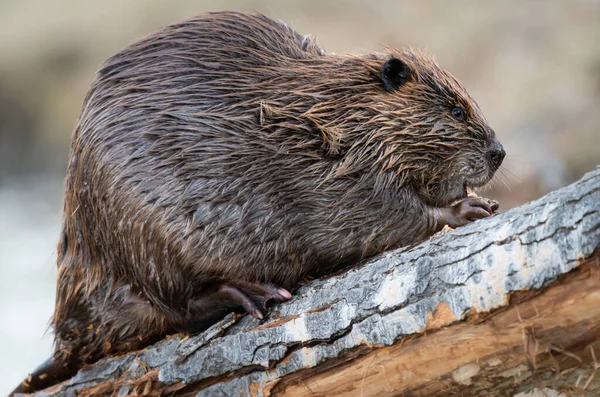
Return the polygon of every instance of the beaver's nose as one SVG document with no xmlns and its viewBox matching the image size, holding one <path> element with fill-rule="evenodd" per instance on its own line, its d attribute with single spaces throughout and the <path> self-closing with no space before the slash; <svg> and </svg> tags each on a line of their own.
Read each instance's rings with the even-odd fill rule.
<svg viewBox="0 0 600 397">
<path fill-rule="evenodd" d="M 498 169 L 502 163 L 505 157 L 506 153 L 501 144 L 496 141 L 487 153 L 487 157 L 490 163 L 494 170 Z"/>
</svg>

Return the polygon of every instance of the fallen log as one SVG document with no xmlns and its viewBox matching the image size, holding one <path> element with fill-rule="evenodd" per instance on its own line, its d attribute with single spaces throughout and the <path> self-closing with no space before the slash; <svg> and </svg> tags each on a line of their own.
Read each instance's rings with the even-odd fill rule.
<svg viewBox="0 0 600 397">
<path fill-rule="evenodd" d="M 52 396 L 157 395 L 236 396 L 507 396 L 547 386 L 568 395 L 600 395 L 600 284 L 600 166 L 574 184 L 551 193 L 538 200 L 455 230 L 443 231 L 417 247 L 385 253 L 345 272 L 309 282 L 297 290 L 292 301 L 275 306 L 266 320 L 230 315 L 199 335 L 174 335 L 140 352 L 104 359 L 83 369 L 75 377 L 37 395 Z"/>
</svg>

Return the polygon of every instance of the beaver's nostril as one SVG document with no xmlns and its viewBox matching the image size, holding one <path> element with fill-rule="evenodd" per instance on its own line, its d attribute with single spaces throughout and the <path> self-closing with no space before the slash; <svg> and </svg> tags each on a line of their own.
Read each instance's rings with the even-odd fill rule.
<svg viewBox="0 0 600 397">
<path fill-rule="evenodd" d="M 498 169 L 502 163 L 503 159 L 504 159 L 506 154 L 505 150 L 501 147 L 499 148 L 488 151 L 487 156 L 494 170 Z"/>
</svg>

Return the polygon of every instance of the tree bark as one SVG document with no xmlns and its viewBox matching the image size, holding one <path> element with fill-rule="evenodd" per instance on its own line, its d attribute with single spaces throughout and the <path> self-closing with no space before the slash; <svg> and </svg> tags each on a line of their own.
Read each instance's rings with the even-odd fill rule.
<svg viewBox="0 0 600 397">
<path fill-rule="evenodd" d="M 174 335 L 144 350 L 103 360 L 85 368 L 72 379 L 39 394 L 51 396 L 132 394 L 145 395 L 250 396 L 504 396 L 548 386 L 569 395 L 600 395 L 600 306 L 600 166 L 574 184 L 525 205 L 455 230 L 441 232 L 417 247 L 385 253 L 345 272 L 309 282 L 298 290 L 291 301 L 275 306 L 269 316 L 261 322 L 248 316 L 236 317 L 230 315 L 200 335 Z"/>
</svg>

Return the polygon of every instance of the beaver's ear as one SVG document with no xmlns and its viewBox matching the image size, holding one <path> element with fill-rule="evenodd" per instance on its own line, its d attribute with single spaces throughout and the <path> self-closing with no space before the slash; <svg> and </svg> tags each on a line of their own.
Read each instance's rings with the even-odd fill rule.
<svg viewBox="0 0 600 397">
<path fill-rule="evenodd" d="M 409 66 L 405 63 L 399 59 L 395 58 L 391 58 L 384 63 L 382 67 L 381 74 L 381 78 L 383 82 L 385 87 L 389 92 L 393 92 L 406 82 L 410 80 L 412 76 L 412 72 Z"/>
</svg>

